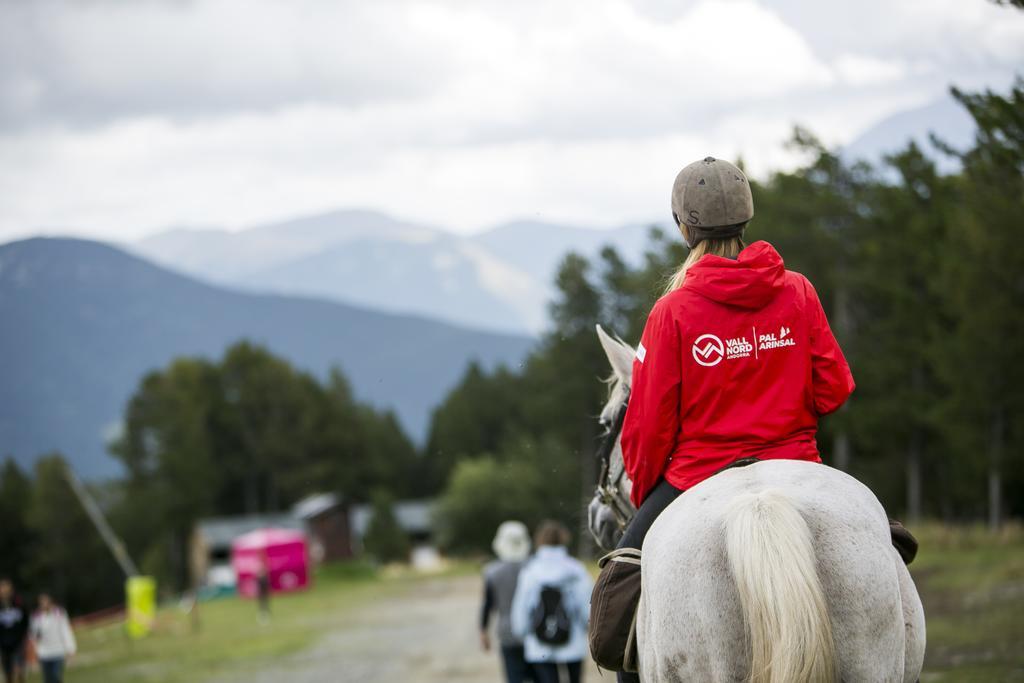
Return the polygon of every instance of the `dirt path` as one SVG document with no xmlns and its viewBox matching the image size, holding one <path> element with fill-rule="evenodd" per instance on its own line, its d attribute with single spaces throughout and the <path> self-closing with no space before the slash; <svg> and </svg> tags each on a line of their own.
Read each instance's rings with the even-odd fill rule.
<svg viewBox="0 0 1024 683">
<path fill-rule="evenodd" d="M 383 683 L 493 683 L 503 680 L 496 652 L 485 653 L 480 650 L 476 627 L 480 582 L 475 576 L 415 581 L 395 594 L 354 610 L 350 623 L 326 633 L 320 641 L 304 652 L 281 659 L 271 667 L 221 679 L 217 683 Z M 589 681 L 600 681 L 592 664 L 587 676 Z"/>
</svg>

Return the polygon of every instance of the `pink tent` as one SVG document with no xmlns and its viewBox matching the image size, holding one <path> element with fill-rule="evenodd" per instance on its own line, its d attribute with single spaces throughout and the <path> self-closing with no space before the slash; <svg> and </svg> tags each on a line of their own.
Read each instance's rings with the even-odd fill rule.
<svg viewBox="0 0 1024 683">
<path fill-rule="evenodd" d="M 303 532 L 287 529 L 267 528 L 253 531 L 238 537 L 232 542 L 232 564 L 237 577 L 237 586 L 239 594 L 245 597 L 255 597 L 258 592 L 258 578 L 261 566 L 266 563 L 271 592 L 285 592 L 303 589 L 309 584 L 309 567 L 306 536 Z"/>
</svg>

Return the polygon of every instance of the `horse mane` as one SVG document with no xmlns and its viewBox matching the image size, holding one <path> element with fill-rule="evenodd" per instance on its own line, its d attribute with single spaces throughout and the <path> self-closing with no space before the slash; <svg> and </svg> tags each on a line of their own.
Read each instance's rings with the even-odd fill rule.
<svg viewBox="0 0 1024 683">
<path fill-rule="evenodd" d="M 635 352 L 633 348 L 616 335 L 610 335 L 598 324 L 597 329 L 598 337 L 612 367 L 612 373 L 602 380 L 608 387 L 608 399 L 599 416 L 603 425 L 610 426 L 618 409 L 628 398 L 629 389 L 628 378 L 632 369 L 632 362 Z"/>
<path fill-rule="evenodd" d="M 601 380 L 608 388 L 608 396 L 607 401 L 600 414 L 599 419 L 606 429 L 610 429 L 617 410 L 626 400 L 628 396 L 628 387 L 623 378 L 613 371 L 609 376 Z"/>
</svg>

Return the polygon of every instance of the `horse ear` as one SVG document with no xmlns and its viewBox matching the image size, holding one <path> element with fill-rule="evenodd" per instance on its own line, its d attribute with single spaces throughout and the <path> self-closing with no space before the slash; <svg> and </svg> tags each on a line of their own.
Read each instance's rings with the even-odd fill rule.
<svg viewBox="0 0 1024 683">
<path fill-rule="evenodd" d="M 634 349 L 624 342 L 607 334 L 599 323 L 596 328 L 599 341 L 607 356 L 615 375 L 621 380 L 628 384 L 631 379 L 634 353 Z"/>
</svg>

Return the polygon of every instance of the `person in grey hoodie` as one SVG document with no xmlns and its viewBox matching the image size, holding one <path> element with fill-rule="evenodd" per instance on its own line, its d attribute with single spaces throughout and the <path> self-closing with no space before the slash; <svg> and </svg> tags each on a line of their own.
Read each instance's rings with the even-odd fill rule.
<svg viewBox="0 0 1024 683">
<path fill-rule="evenodd" d="M 535 534 L 536 553 L 521 570 L 511 610 L 512 633 L 524 639 L 525 660 L 533 666 L 537 683 L 579 683 L 582 679 L 582 663 L 588 652 L 587 633 L 592 580 L 584 565 L 569 554 L 567 546 L 572 538 L 568 529 L 560 522 L 546 521 L 541 524 Z"/>
<path fill-rule="evenodd" d="M 497 631 L 507 683 L 524 683 L 535 680 L 530 666 L 525 660 L 522 639 L 512 633 L 510 618 L 511 607 L 521 569 L 530 552 L 529 534 L 525 525 L 517 521 L 506 521 L 500 525 L 491 546 L 498 559 L 487 564 L 484 568 L 484 595 L 480 616 L 480 636 L 482 648 L 488 652 L 491 648 L 489 625 L 492 613 L 497 612 Z"/>
</svg>

